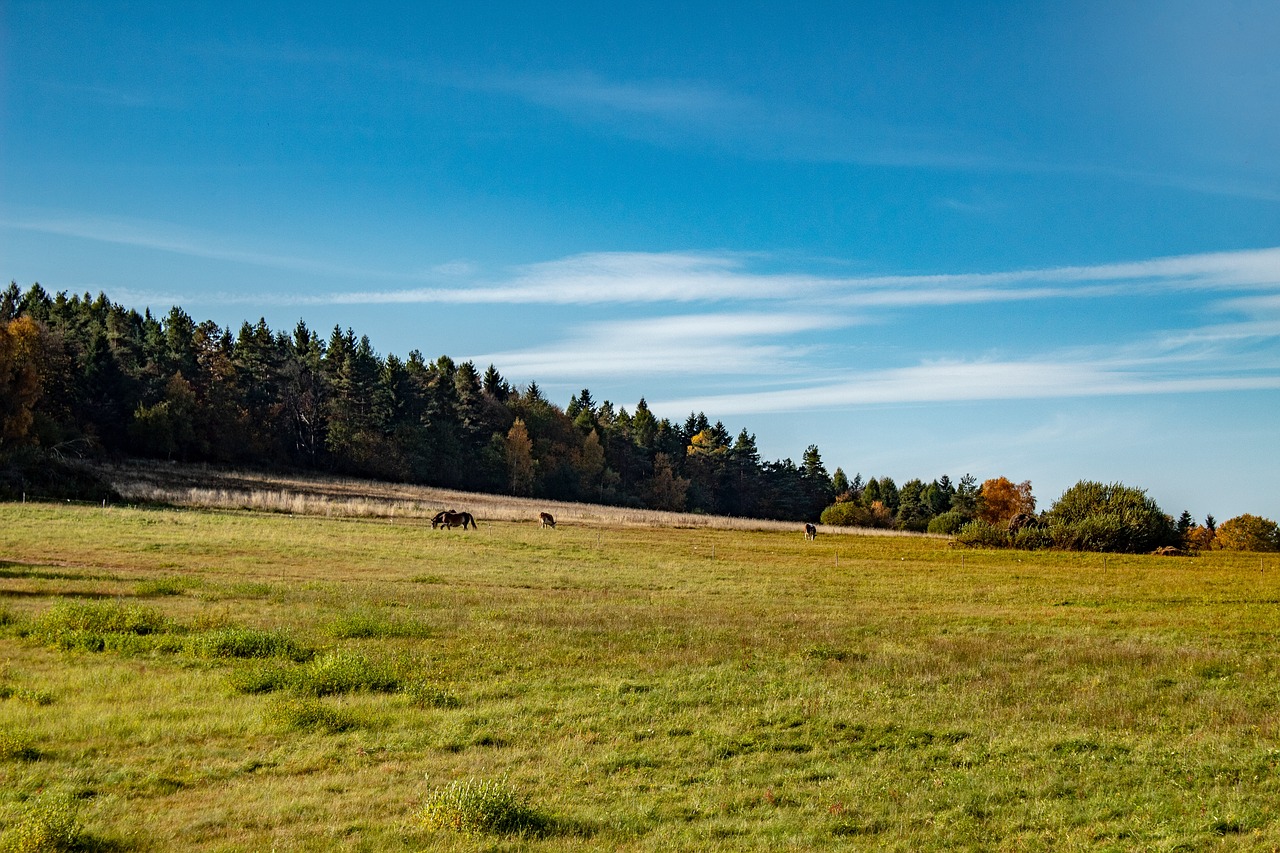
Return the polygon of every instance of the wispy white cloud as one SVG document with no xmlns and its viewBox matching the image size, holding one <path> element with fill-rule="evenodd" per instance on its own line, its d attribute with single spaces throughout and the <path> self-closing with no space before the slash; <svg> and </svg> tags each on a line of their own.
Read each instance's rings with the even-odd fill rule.
<svg viewBox="0 0 1280 853">
<path fill-rule="evenodd" d="M 704 124 L 719 122 L 754 111 L 756 107 L 750 99 L 700 83 L 672 81 L 619 82 L 606 80 L 592 73 L 561 73 L 520 76 L 514 75 L 487 75 L 454 78 L 466 87 L 509 93 L 533 102 L 563 110 L 600 110 Z"/>
<path fill-rule="evenodd" d="M 459 286 L 349 292 L 309 296 L 307 300 L 343 304 L 423 303 L 498 304 L 714 303 L 723 301 L 808 302 L 844 308 L 903 308 L 1060 299 L 1077 299 L 1159 292 L 1280 289 L 1280 248 L 1157 258 L 1129 263 L 1058 267 L 987 273 L 838 277 L 796 273 L 766 273 L 750 270 L 747 256 L 727 253 L 688 253 L 598 252 L 530 265 L 493 280 L 473 279 Z"/>
<path fill-rule="evenodd" d="M 670 415 L 696 410 L 730 414 L 807 411 L 872 405 L 1161 394 L 1280 389 L 1280 376 L 1170 376 L 1119 369 L 1101 363 L 1064 363 L 1030 359 L 1026 361 L 954 362 L 927 364 L 862 373 L 855 378 L 792 389 L 713 395 L 650 401 L 655 412 Z"/>
<path fill-rule="evenodd" d="M 836 317 L 807 314 L 724 313 L 688 315 L 593 323 L 572 332 L 564 342 L 528 349 L 478 354 L 466 357 L 477 363 L 501 364 L 507 373 L 551 379 L 586 377 L 681 375 L 775 375 L 793 371 L 815 348 L 794 339 L 807 333 L 843 327 L 848 323 Z"/>
<path fill-rule="evenodd" d="M 1280 247 L 1165 257 L 1110 264 L 1053 267 L 991 272 L 905 275 L 830 276 L 799 272 L 762 272 L 752 268 L 753 255 L 723 252 L 590 252 L 487 275 L 473 263 L 463 259 L 412 270 L 373 268 L 301 254 L 285 254 L 247 248 L 233 240 L 161 223 L 88 216 L 24 216 L 0 214 L 0 226 L 188 256 L 356 281 L 416 283 L 409 287 L 368 287 L 356 290 L 261 293 L 219 296 L 218 300 L 293 305 L 460 304 L 565 305 L 735 303 L 805 304 L 828 310 L 881 310 L 1069 299 L 1085 299 L 1179 292 L 1237 292 L 1219 304 L 1222 310 L 1251 313 L 1268 309 L 1280 288 Z"/>
<path fill-rule="evenodd" d="M 319 258 L 274 253 L 245 248 L 217 235 L 196 232 L 166 223 L 80 215 L 28 216 L 8 214 L 0 217 L 0 227 L 9 228 L 207 259 L 267 268 L 289 270 L 330 277 L 405 280 L 419 278 L 410 274 L 352 266 L 347 264 L 327 262 Z M 259 301 L 257 293 L 252 298 Z"/>
</svg>

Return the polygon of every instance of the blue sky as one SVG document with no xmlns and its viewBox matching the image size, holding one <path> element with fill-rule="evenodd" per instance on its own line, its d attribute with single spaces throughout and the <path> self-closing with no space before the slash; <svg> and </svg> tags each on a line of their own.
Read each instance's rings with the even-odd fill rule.
<svg viewBox="0 0 1280 853">
<path fill-rule="evenodd" d="M 233 328 L 263 316 L 275 329 L 352 327 L 384 354 L 419 351 L 494 365 L 516 385 L 535 381 L 561 406 L 582 387 L 629 410 L 642 395 L 658 413 L 681 420 L 692 410 L 755 433 L 765 458 L 796 458 L 816 442 L 828 467 L 871 476 L 1029 479 L 1042 508 L 1080 478 L 1142 486 L 1170 513 L 1280 516 L 1280 8 L 1269 2 L 722 4 L 459 4 L 85 3 L 16 1 L 0 5 L 0 277 L 166 311 L 171 304 Z"/>
</svg>

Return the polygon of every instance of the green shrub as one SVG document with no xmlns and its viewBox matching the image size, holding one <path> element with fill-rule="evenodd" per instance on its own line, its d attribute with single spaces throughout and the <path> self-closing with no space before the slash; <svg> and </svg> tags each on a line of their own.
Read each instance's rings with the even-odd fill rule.
<svg viewBox="0 0 1280 853">
<path fill-rule="evenodd" d="M 280 700 L 271 706 L 267 714 L 268 720 L 286 731 L 317 731 L 329 733 L 337 733 L 357 727 L 357 721 L 352 715 L 312 697 L 296 696 Z"/>
<path fill-rule="evenodd" d="M 996 548 L 1007 547 L 1009 543 L 1007 531 L 1002 528 L 980 520 L 974 520 L 965 525 L 956 536 L 956 541 L 965 546 L 979 548 Z"/>
<path fill-rule="evenodd" d="M 1178 545 L 1179 539 L 1174 523 L 1144 491 L 1116 483 L 1107 485 L 1089 481 L 1081 481 L 1063 493 L 1046 515 L 1054 545 L 1062 549 L 1102 552 L 1147 553 L 1165 545 Z"/>
<path fill-rule="evenodd" d="M 361 691 L 393 692 L 400 688 L 400 680 L 390 668 L 380 663 L 373 662 L 356 653 L 339 649 L 317 657 L 299 671 L 295 686 L 298 690 L 320 696 Z"/>
<path fill-rule="evenodd" d="M 926 530 L 932 534 L 956 535 L 971 521 L 971 517 L 963 512 L 955 511 L 949 511 L 936 516 L 930 521 Z"/>
<path fill-rule="evenodd" d="M 1122 519 L 1114 514 L 1095 514 L 1076 521 L 1051 523 L 1049 529 L 1054 546 L 1066 550 L 1098 552 L 1125 552 L 1129 534 Z"/>
<path fill-rule="evenodd" d="M 74 803 L 69 797 L 45 795 L 30 801 L 21 815 L 5 832 L 0 839 L 3 843 L 0 848 L 13 853 L 51 853 L 81 849 L 85 846 L 82 830 Z"/>
<path fill-rule="evenodd" d="M 852 502 L 840 502 L 826 507 L 820 515 L 820 524 L 836 526 L 867 526 L 866 512 L 859 504 Z"/>
<path fill-rule="evenodd" d="M 252 628 L 232 626 L 214 630 L 190 638 L 188 645 L 190 653 L 200 658 L 235 658 L 239 659 L 279 657 L 301 662 L 311 659 L 315 655 L 312 650 L 298 643 L 282 632 Z"/>
<path fill-rule="evenodd" d="M 492 834 L 534 836 L 546 834 L 550 830 L 551 821 L 531 806 L 527 798 L 515 790 L 504 779 L 479 782 L 474 780 L 456 781 L 431 793 L 417 817 L 425 827 L 432 830 L 449 830 L 473 836 Z"/>
<path fill-rule="evenodd" d="M 1038 526 L 1028 526 L 1019 530 L 1010 537 L 1010 541 L 1013 547 L 1022 550 L 1039 550 L 1053 547 L 1054 542 L 1049 530 Z"/>
</svg>

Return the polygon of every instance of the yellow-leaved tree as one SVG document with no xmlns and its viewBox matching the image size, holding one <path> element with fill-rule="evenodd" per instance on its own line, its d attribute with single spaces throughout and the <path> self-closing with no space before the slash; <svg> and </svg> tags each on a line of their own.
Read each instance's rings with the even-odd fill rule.
<svg viewBox="0 0 1280 853">
<path fill-rule="evenodd" d="M 1268 552 L 1280 551 L 1280 528 L 1275 521 L 1250 514 L 1245 514 L 1223 522 L 1217 529 L 1217 541 L 1223 549 L 1230 550 Z"/>
<path fill-rule="evenodd" d="M 26 443 L 33 421 L 34 408 L 43 391 L 44 341 L 40 325 L 29 317 L 22 316 L 0 325 L 0 449 Z"/>
<path fill-rule="evenodd" d="M 1030 480 L 1015 484 L 1004 476 L 986 480 L 982 485 L 979 492 L 977 517 L 981 520 L 993 525 L 1005 524 L 1018 513 L 1035 513 L 1036 502 L 1032 492 Z"/>
</svg>

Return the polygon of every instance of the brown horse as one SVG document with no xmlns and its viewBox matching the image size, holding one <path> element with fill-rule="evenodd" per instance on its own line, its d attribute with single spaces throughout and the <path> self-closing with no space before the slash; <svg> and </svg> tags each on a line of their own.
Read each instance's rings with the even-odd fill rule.
<svg viewBox="0 0 1280 853">
<path fill-rule="evenodd" d="M 552 515 L 547 512 L 540 512 L 540 519 L 541 527 L 545 528 L 547 527 L 556 528 L 556 523 Z"/>
<path fill-rule="evenodd" d="M 438 526 L 442 526 L 446 529 L 450 529 L 455 526 L 460 526 L 465 530 L 469 526 L 476 529 L 478 526 L 472 514 L 468 512 L 458 512 L 451 510 L 447 510 L 439 513 L 433 519 L 432 525 L 433 529 Z"/>
<path fill-rule="evenodd" d="M 804 529 L 806 540 L 816 540 L 817 531 L 816 527 L 811 523 L 806 523 Z"/>
</svg>

